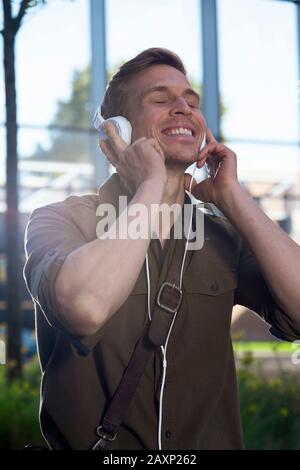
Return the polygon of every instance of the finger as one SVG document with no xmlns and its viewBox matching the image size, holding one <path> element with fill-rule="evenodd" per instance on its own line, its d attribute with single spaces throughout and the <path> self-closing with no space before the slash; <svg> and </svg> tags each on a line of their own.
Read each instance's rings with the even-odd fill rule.
<svg viewBox="0 0 300 470">
<path fill-rule="evenodd" d="M 202 158 L 204 157 L 200 158 L 199 157 L 196 164 L 197 168 L 202 168 L 206 161 L 207 157 Z"/>
<path fill-rule="evenodd" d="M 218 141 L 214 141 L 207 144 L 207 145 L 199 154 L 197 162 L 197 168 L 201 168 L 205 163 L 212 166 L 218 166 L 220 160 L 224 154 L 224 145 L 217 142 Z"/>
<path fill-rule="evenodd" d="M 198 184 L 194 178 L 193 178 L 191 190 L 191 194 L 197 199 L 202 200 L 203 194 L 203 190 L 207 184 L 206 180 L 203 181 L 199 183 Z M 184 185 L 185 189 L 189 191 L 190 184 L 192 176 L 190 174 L 186 173 L 184 175 Z"/>
<path fill-rule="evenodd" d="M 195 185 L 194 189 L 193 187 L 192 195 L 197 199 L 204 202 L 209 202 L 209 199 L 207 199 L 206 195 L 209 194 L 210 190 L 210 186 L 211 182 L 209 178 L 208 178 Z"/>
<path fill-rule="evenodd" d="M 105 132 L 108 138 L 109 143 L 111 146 L 114 152 L 118 155 L 124 151 L 127 147 L 128 146 L 126 142 L 120 137 L 118 132 L 114 124 L 113 123 L 108 121 L 103 124 Z"/>
<path fill-rule="evenodd" d="M 214 140 L 214 141 L 207 143 L 207 145 L 199 152 L 198 156 L 198 160 L 205 158 L 210 154 L 220 154 L 221 152 L 224 153 L 224 145 Z"/>
<path fill-rule="evenodd" d="M 202 167 L 206 160 L 210 154 L 215 152 L 219 147 L 220 144 L 216 141 L 208 143 L 207 144 L 200 152 L 199 151 L 197 162 L 197 166 L 198 168 Z"/>
<path fill-rule="evenodd" d="M 219 165 L 220 161 L 218 158 L 211 155 L 209 155 L 206 161 L 207 165 L 207 170 L 210 177 L 214 177 L 216 175 Z"/>
<path fill-rule="evenodd" d="M 99 145 L 99 146 L 101 150 L 106 156 L 111 163 L 112 163 L 115 167 L 119 160 L 117 156 L 113 150 L 109 142 L 109 141 L 101 139 L 100 138 Z"/>
<path fill-rule="evenodd" d="M 217 141 L 214 136 L 212 132 L 208 127 L 206 130 L 206 139 L 208 143 L 213 142 L 217 142 Z"/>
</svg>

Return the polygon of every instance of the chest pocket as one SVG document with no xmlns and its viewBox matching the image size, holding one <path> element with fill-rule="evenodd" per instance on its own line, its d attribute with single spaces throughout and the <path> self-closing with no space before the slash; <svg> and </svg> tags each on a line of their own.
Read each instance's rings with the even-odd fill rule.
<svg viewBox="0 0 300 470">
<path fill-rule="evenodd" d="M 226 292 L 236 289 L 238 283 L 237 276 L 237 272 L 233 270 L 218 270 L 203 268 L 203 270 L 191 268 L 187 270 L 183 277 L 183 287 L 185 292 L 190 293 L 198 293 L 213 296 L 217 296 Z M 147 294 L 147 281 L 144 273 L 140 273 L 135 285 L 130 294 L 131 295 Z"/>
<path fill-rule="evenodd" d="M 187 293 L 194 293 L 203 294 L 209 296 L 216 297 L 227 292 L 233 291 L 237 288 L 238 282 L 238 268 L 236 248 L 236 244 L 227 239 L 223 231 L 216 237 L 216 231 L 211 230 L 208 240 L 204 242 L 204 245 L 202 249 L 194 252 L 183 278 L 183 284 L 184 288 Z"/>
<path fill-rule="evenodd" d="M 225 293 L 229 291 L 233 291 L 237 286 L 237 275 L 236 271 L 230 270 L 214 270 L 210 268 L 201 270 L 198 267 L 198 269 L 187 270 L 186 276 L 184 276 L 183 282 L 184 290 L 188 293 L 195 293 L 202 294 L 210 296 L 217 296 Z"/>
</svg>

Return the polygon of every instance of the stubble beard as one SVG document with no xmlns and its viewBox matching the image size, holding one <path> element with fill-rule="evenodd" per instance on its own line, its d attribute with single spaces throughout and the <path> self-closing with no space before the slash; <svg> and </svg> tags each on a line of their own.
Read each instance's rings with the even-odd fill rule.
<svg viewBox="0 0 300 470">
<path fill-rule="evenodd" d="M 165 153 L 165 161 L 166 165 L 176 166 L 181 167 L 185 170 L 188 167 L 197 161 L 198 153 L 197 154 L 196 150 L 194 154 L 185 155 L 181 156 L 182 155 L 178 154 L 173 153 L 175 152 Z"/>
</svg>

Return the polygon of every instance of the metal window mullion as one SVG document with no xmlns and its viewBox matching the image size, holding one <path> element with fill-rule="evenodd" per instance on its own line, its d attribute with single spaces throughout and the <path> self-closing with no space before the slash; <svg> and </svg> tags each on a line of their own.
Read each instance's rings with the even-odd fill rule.
<svg viewBox="0 0 300 470">
<path fill-rule="evenodd" d="M 106 53 L 106 35 L 105 0 L 90 0 L 90 16 L 91 38 L 91 94 L 90 98 L 91 108 L 91 119 L 105 92 L 107 78 Z M 98 138 L 96 133 L 90 137 L 92 160 L 95 168 L 94 181 L 95 186 L 97 187 L 105 181 L 109 174 L 108 164 L 105 156 L 103 155 L 98 146 Z"/>
<path fill-rule="evenodd" d="M 201 0 L 202 43 L 203 78 L 203 101 L 202 110 L 208 126 L 212 131 L 217 140 L 220 140 L 220 111 L 219 88 L 218 52 L 217 21 L 217 13 L 216 0 Z"/>
</svg>

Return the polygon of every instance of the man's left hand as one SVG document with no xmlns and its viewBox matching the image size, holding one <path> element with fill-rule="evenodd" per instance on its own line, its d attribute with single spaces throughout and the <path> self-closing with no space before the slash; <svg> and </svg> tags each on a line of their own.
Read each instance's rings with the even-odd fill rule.
<svg viewBox="0 0 300 470">
<path fill-rule="evenodd" d="M 204 202 L 212 202 L 218 204 L 218 201 L 221 201 L 225 194 L 239 184 L 237 177 L 237 161 L 236 154 L 230 149 L 224 145 L 216 141 L 210 129 L 207 129 L 206 136 L 207 145 L 200 151 L 197 161 L 197 167 L 200 168 L 206 163 L 208 169 L 209 177 L 197 184 L 197 182 L 193 179 L 191 191 L 193 195 L 198 199 Z M 186 190 L 188 190 L 191 178 L 191 174 L 185 174 L 184 179 L 184 185 Z"/>
</svg>

